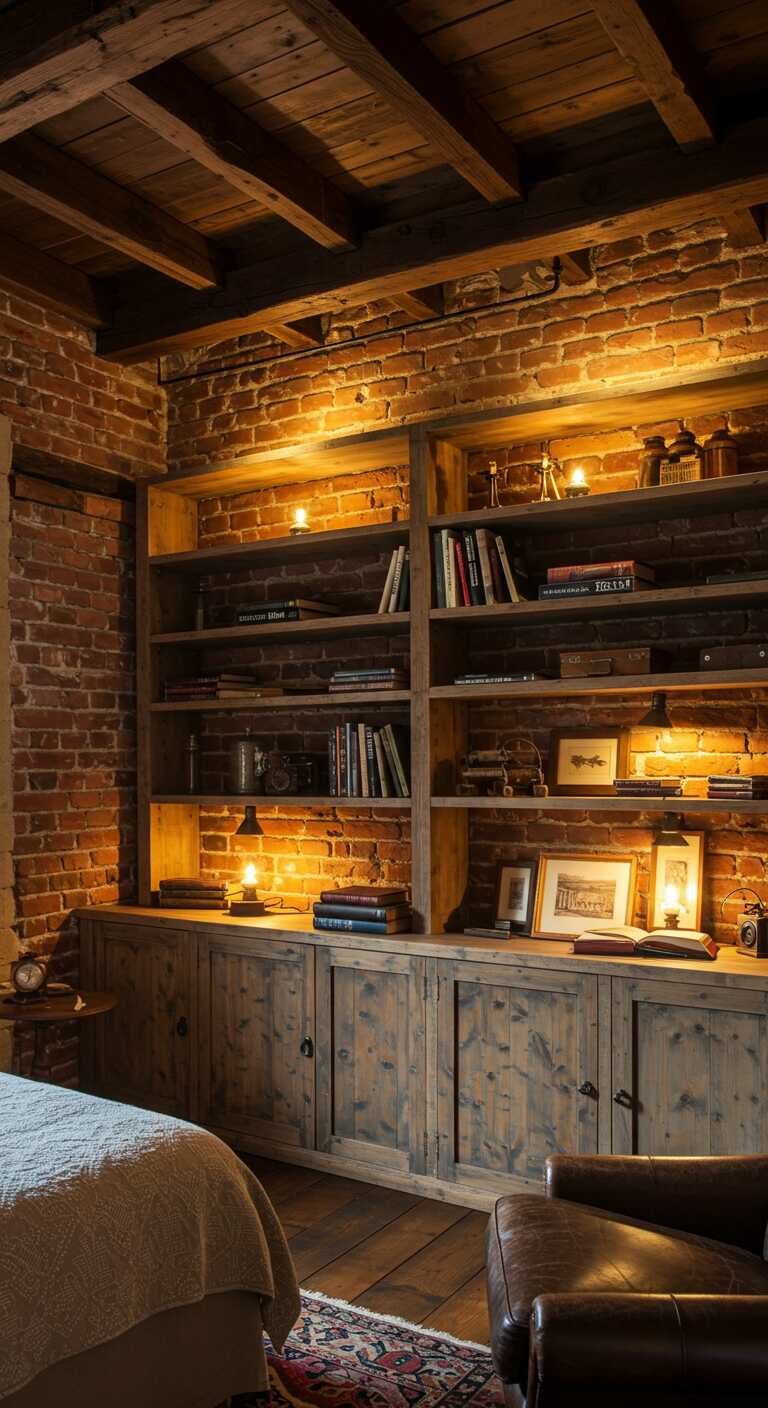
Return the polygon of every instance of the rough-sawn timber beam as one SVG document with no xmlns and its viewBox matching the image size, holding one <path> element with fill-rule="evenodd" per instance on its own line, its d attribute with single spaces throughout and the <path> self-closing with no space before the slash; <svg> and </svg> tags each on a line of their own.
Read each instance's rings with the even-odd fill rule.
<svg viewBox="0 0 768 1408">
<path fill-rule="evenodd" d="M 564 249 L 579 249 L 764 203 L 768 200 L 768 118 L 734 128 L 725 141 L 707 150 L 686 155 L 678 149 L 643 155 L 534 184 L 526 203 L 497 209 L 475 205 L 368 232 L 354 252 L 335 254 L 317 250 L 306 256 L 270 260 L 231 272 L 221 288 L 200 295 L 178 291 L 141 305 L 134 296 L 116 311 L 116 324 L 99 337 L 100 351 L 117 359 L 134 360 L 177 347 L 201 345 L 317 314 L 342 310 L 381 298 L 394 298 L 410 289 L 533 259 L 551 260 Z"/>
<path fill-rule="evenodd" d="M 44 306 L 61 315 L 93 328 L 105 326 L 109 321 L 96 283 L 80 270 L 28 244 L 9 236 L 0 235 L 0 284 L 25 297 L 31 295 Z"/>
</svg>

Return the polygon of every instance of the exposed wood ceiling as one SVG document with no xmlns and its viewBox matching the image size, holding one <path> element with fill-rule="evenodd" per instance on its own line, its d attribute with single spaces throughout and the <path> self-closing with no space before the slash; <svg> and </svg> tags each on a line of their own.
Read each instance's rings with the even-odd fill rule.
<svg viewBox="0 0 768 1408">
<path fill-rule="evenodd" d="M 260 329 L 294 349 L 322 343 L 321 315 L 376 298 L 392 300 L 413 320 L 440 316 L 443 280 L 558 255 L 567 283 L 589 278 L 589 246 L 630 233 L 715 215 L 735 248 L 763 239 L 768 176 L 768 0 L 365 0 L 135 0 L 104 5 L 98 0 L 0 0 L 0 283 L 27 291 L 95 328 L 104 354 L 128 360 Z"/>
</svg>

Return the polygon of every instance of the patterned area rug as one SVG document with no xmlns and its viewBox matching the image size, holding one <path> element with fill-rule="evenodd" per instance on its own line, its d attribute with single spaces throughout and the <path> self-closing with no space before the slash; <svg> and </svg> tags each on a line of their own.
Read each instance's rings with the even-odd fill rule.
<svg viewBox="0 0 768 1408">
<path fill-rule="evenodd" d="M 500 1382 L 494 1375 L 489 1349 L 362 1310 L 306 1291 L 302 1294 L 303 1313 L 280 1356 L 268 1348 L 272 1389 L 271 1408 L 502 1408 L 503 1398 Z"/>
</svg>

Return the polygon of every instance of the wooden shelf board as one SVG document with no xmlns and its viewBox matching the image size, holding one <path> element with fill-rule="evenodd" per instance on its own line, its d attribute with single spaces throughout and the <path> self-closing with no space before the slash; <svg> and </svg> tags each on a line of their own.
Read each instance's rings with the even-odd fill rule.
<svg viewBox="0 0 768 1408">
<path fill-rule="evenodd" d="M 396 704 L 409 703 L 411 696 L 409 689 L 386 691 L 352 691 L 344 693 L 318 693 L 294 694 L 246 699 L 177 701 L 152 703 L 150 708 L 153 713 L 252 711 L 257 710 L 267 711 L 288 709 L 299 710 L 322 708 L 345 708 L 349 706 Z"/>
<path fill-rule="evenodd" d="M 624 389 L 603 388 L 527 402 L 430 423 L 430 430 L 438 437 L 464 449 L 480 448 L 554 439 L 560 435 L 593 434 L 608 430 L 678 420 L 683 407 L 687 416 L 759 405 L 768 398 L 768 357 L 738 366 L 726 366 L 686 374 L 677 372 L 644 380 L 641 385 L 627 385 Z"/>
<path fill-rule="evenodd" d="M 242 568 L 277 565 L 292 566 L 299 563 L 312 563 L 319 559 L 374 554 L 387 551 L 408 541 L 409 526 L 407 521 L 368 524 L 347 529 L 267 538 L 262 540 L 151 556 L 149 562 L 150 568 L 192 573 L 198 576 L 213 572 L 236 571 Z"/>
<path fill-rule="evenodd" d="M 714 800 L 697 797 L 646 798 L 640 797 L 625 798 L 612 795 L 604 797 L 582 796 L 550 796 L 546 798 L 522 797 L 505 798 L 493 797 L 440 796 L 431 797 L 432 808 L 468 810 L 506 810 L 570 812 L 574 811 L 643 812 L 685 814 L 729 813 L 768 814 L 768 800 Z"/>
<path fill-rule="evenodd" d="M 237 457 L 195 469 L 171 472 L 152 482 L 157 486 L 192 498 L 204 498 L 212 494 L 234 494 L 264 485 L 307 482 L 408 464 L 410 451 L 409 434 L 406 428 L 398 427 L 331 439 L 284 446 Z"/>
<path fill-rule="evenodd" d="M 621 524 L 679 515 L 683 516 L 711 512 L 734 511 L 768 499 L 768 470 L 697 481 L 691 484 L 661 486 L 590 495 L 575 499 L 563 499 L 546 503 L 530 502 L 436 516 L 430 519 L 432 529 L 448 527 L 490 527 L 500 531 L 506 529 L 524 534 L 534 530 L 589 530 L 609 524 Z"/>
<path fill-rule="evenodd" d="M 352 808 L 357 809 L 382 808 L 409 810 L 413 799 L 396 797 L 378 798 L 295 795 L 276 796 L 268 795 L 234 796 L 230 794 L 153 794 L 150 800 L 153 804 L 166 805 L 178 805 L 225 806 L 239 808 L 251 805 L 259 809 L 292 807 L 303 808 Z"/>
<path fill-rule="evenodd" d="M 322 639 L 337 636 L 362 636 L 375 633 L 394 634 L 409 630 L 410 613 L 371 613 L 351 616 L 330 616 L 312 620 L 279 622 L 265 625 L 224 627 L 197 631 L 186 631 L 156 634 L 149 637 L 152 645 L 176 645 L 202 648 L 209 646 L 236 644 L 266 644 L 272 641 Z"/>
<path fill-rule="evenodd" d="M 735 582 L 727 584 L 704 584 L 673 588 L 640 591 L 623 595 L 570 597 L 561 599 L 486 606 L 447 608 L 432 608 L 430 618 L 434 621 L 462 625 L 468 624 L 514 626 L 569 619 L 589 620 L 595 617 L 635 615 L 646 616 L 683 611 L 694 615 L 698 610 L 717 612 L 734 608 L 756 606 L 768 598 L 768 573 L 764 580 Z"/>
<path fill-rule="evenodd" d="M 550 679 L 506 684 L 456 685 L 433 686 L 430 691 L 430 698 L 485 701 L 568 697 L 577 695 L 648 694 L 658 691 L 669 692 L 714 691 L 734 689 L 764 688 L 768 686 L 768 668 L 762 669 L 747 669 L 677 672 L 642 675 L 617 675 L 582 678 Z"/>
</svg>

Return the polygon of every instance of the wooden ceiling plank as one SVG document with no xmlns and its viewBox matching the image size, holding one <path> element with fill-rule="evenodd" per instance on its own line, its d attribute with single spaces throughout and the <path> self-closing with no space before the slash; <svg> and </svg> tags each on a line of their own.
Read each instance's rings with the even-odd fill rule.
<svg viewBox="0 0 768 1408">
<path fill-rule="evenodd" d="M 240 191 L 261 202 L 327 249 L 344 249 L 354 246 L 354 222 L 347 198 L 283 144 L 259 128 L 238 109 L 220 97 L 181 63 L 171 61 L 112 90 L 109 96 L 158 135 Z"/>
<path fill-rule="evenodd" d="M 764 207 L 756 206 L 746 208 L 728 213 L 723 218 L 726 235 L 726 242 L 731 248 L 738 249 L 750 248 L 766 241 L 766 212 Z"/>
<path fill-rule="evenodd" d="M 684 150 L 695 150 L 714 141 L 715 133 L 702 83 L 697 73 L 694 56 L 688 53 L 685 41 L 675 31 L 666 1 L 664 10 L 657 0 L 592 0 L 593 8 L 619 51 L 629 64 L 672 135 Z"/>
<path fill-rule="evenodd" d="M 192 288 L 200 289 L 213 287 L 219 279 L 213 249 L 203 237 L 163 211 L 31 134 L 26 134 L 0 145 L 0 189 L 106 244 Z"/>
<path fill-rule="evenodd" d="M 768 118 L 735 127 L 726 140 L 704 152 L 685 154 L 675 147 L 601 165 L 592 181 L 588 169 L 533 184 L 526 204 L 493 209 L 483 205 L 428 215 L 368 232 L 355 252 L 332 254 L 318 249 L 305 256 L 289 255 L 230 272 L 224 287 L 211 295 L 175 293 L 142 305 L 133 296 L 117 312 L 115 326 L 101 335 L 98 343 L 103 354 L 129 361 L 177 347 L 209 344 L 279 322 L 287 322 L 401 294 L 419 287 L 513 263 L 552 258 L 564 249 L 579 249 L 670 226 L 680 226 L 768 201 Z"/>
<path fill-rule="evenodd" d="M 579 249 L 559 254 L 563 281 L 568 284 L 577 284 L 589 281 L 592 277 L 592 272 L 589 249 Z"/>
<path fill-rule="evenodd" d="M 444 300 L 442 284 L 434 286 L 405 291 L 398 294 L 393 300 L 406 314 L 419 321 L 441 316 L 444 311 Z"/>
<path fill-rule="evenodd" d="M 275 323 L 265 326 L 264 331 L 278 341 L 295 350 L 307 350 L 323 345 L 322 321 L 320 317 L 310 317 L 294 324 Z"/>
<path fill-rule="evenodd" d="M 78 7 L 50 5 L 50 24 L 46 33 L 37 36 L 32 49 L 12 48 L 4 41 L 0 67 L 0 141 L 6 140 L 84 102 L 111 87 L 196 46 L 213 42 L 216 38 L 234 30 L 251 9 L 248 0 L 132 0 L 131 4 L 118 0 L 95 11 L 91 0 L 84 0 L 73 23 L 70 13 Z M 71 23 L 62 27 L 62 9 Z"/>
<path fill-rule="evenodd" d="M 519 199 L 522 193 L 514 147 L 474 98 L 462 88 L 455 76 L 445 72 L 416 34 L 393 13 L 384 16 L 369 5 L 361 5 L 358 0 L 289 0 L 289 8 L 350 68 L 390 102 L 397 113 L 442 150 L 447 161 L 487 200 L 497 202 Z"/>
<path fill-rule="evenodd" d="M 0 284 L 23 297 L 28 297 L 57 313 L 93 328 L 107 326 L 108 318 L 95 285 L 84 273 L 37 248 L 7 235 L 0 235 Z"/>
</svg>

